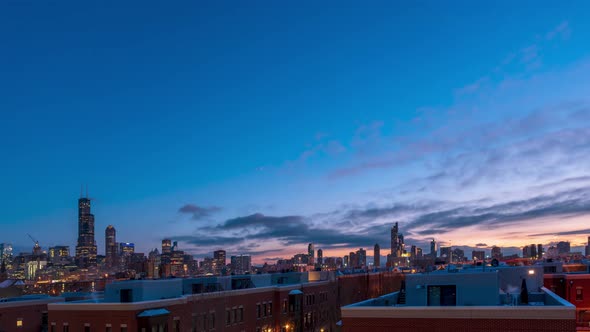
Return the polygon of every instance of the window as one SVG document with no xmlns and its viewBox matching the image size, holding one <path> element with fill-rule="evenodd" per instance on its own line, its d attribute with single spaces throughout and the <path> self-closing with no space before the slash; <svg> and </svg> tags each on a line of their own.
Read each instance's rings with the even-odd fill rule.
<svg viewBox="0 0 590 332">
<path fill-rule="evenodd" d="M 272 316 L 272 302 L 269 302 L 267 305 L 267 316 Z"/>
<path fill-rule="evenodd" d="M 285 298 L 285 300 L 283 300 L 282 311 L 283 313 L 287 313 L 288 306 L 288 302 Z"/>
<path fill-rule="evenodd" d="M 243 315 L 244 311 L 243 307 L 239 307 L 241 308 L 238 308 L 238 319 L 237 317 L 238 322 L 243 322 Z"/>
<path fill-rule="evenodd" d="M 226 325 L 230 325 L 231 323 L 230 309 L 226 309 Z"/>
<path fill-rule="evenodd" d="M 22 318 L 18 318 L 16 321 L 16 326 L 18 327 L 22 327 L 23 325 L 23 320 Z"/>
<path fill-rule="evenodd" d="M 215 312 L 211 312 L 210 319 L 210 329 L 215 329 Z"/>
<path fill-rule="evenodd" d="M 266 316 L 267 314 L 267 305 L 265 302 L 262 307 L 263 311 L 262 309 L 262 316 Z"/>
<path fill-rule="evenodd" d="M 206 330 L 207 328 L 207 314 L 204 314 L 203 317 L 203 329 Z"/>
<path fill-rule="evenodd" d="M 50 332 L 56 332 L 55 325 L 52 323 L 50 330 Z"/>
<path fill-rule="evenodd" d="M 85 325 L 84 328 L 84 332 L 90 332 L 90 326 L 89 325 Z"/>
<path fill-rule="evenodd" d="M 456 306 L 456 285 L 442 285 L 440 286 L 428 286 L 428 301 L 427 306 Z"/>
<path fill-rule="evenodd" d="M 176 319 L 173 322 L 173 331 L 176 332 L 180 332 L 180 320 Z"/>
<path fill-rule="evenodd" d="M 256 308 L 256 312 L 257 318 L 260 318 L 261 316 L 261 308 L 260 304 L 257 304 Z"/>
<path fill-rule="evenodd" d="M 111 326 L 107 326 L 105 330 L 105 332 L 112 332 L 112 327 Z"/>
<path fill-rule="evenodd" d="M 127 326 L 125 325 L 126 326 L 121 326 L 121 332 L 128 332 Z"/>
<path fill-rule="evenodd" d="M 581 287 L 577 287 L 576 290 L 576 300 L 579 301 L 583 301 L 583 288 Z"/>
<path fill-rule="evenodd" d="M 63 332 L 69 332 L 69 326 L 68 325 L 64 325 L 63 328 Z"/>
</svg>

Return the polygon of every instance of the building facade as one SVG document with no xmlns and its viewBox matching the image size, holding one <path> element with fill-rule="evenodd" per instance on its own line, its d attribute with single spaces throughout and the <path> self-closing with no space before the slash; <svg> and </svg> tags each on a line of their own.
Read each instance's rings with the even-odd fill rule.
<svg viewBox="0 0 590 332">
<path fill-rule="evenodd" d="M 95 240 L 95 223 L 94 216 L 91 212 L 91 201 L 88 197 L 83 197 L 78 200 L 78 237 L 76 249 L 76 263 L 79 268 L 87 268 L 96 266 L 97 247 Z"/>
</svg>

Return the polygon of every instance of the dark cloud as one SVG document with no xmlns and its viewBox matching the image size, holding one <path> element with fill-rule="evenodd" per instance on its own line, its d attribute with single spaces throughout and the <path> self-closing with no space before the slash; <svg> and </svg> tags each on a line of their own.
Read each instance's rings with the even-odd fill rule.
<svg viewBox="0 0 590 332">
<path fill-rule="evenodd" d="M 458 207 L 454 207 L 457 203 L 449 203 L 437 202 L 417 204 L 395 204 L 389 207 L 350 208 L 346 210 L 307 217 L 295 215 L 287 216 L 267 216 L 260 213 L 229 219 L 221 224 L 197 228 L 196 235 L 172 237 L 176 240 L 183 241 L 199 247 L 215 247 L 230 248 L 235 252 L 254 254 L 278 253 L 282 250 L 261 250 L 264 241 L 276 241 L 284 246 L 300 246 L 303 253 L 306 243 L 310 242 L 325 250 L 363 247 L 370 250 L 376 242 L 383 248 L 389 247 L 391 225 L 398 220 L 405 236 L 406 244 L 428 249 L 430 238 L 440 238 L 442 234 L 457 229 L 476 226 L 480 228 L 495 229 L 504 225 L 532 223 L 539 218 L 576 216 L 590 213 L 590 187 L 574 189 L 561 191 L 550 195 L 540 195 L 524 199 L 488 205 L 482 200 L 467 202 Z M 590 234 L 590 228 L 575 231 L 555 233 L 556 235 Z M 472 250 L 489 247 L 484 243 L 478 243 Z M 384 224 L 382 218 L 388 218 L 393 221 Z M 548 234 L 536 234 L 530 236 L 539 236 Z"/>
<path fill-rule="evenodd" d="M 590 228 L 586 229 L 580 229 L 576 230 L 559 232 L 551 233 L 544 233 L 532 234 L 528 235 L 531 237 L 544 236 L 549 236 L 553 235 L 557 236 L 578 235 L 589 235 L 590 237 Z"/>
<path fill-rule="evenodd" d="M 209 217 L 213 214 L 221 211 L 221 208 L 216 206 L 203 207 L 192 204 L 187 204 L 179 208 L 178 212 L 182 214 L 187 214 L 192 215 L 192 220 L 201 220 Z"/>
<path fill-rule="evenodd" d="M 413 220 L 407 227 L 423 229 L 416 233 L 423 236 L 434 235 L 460 228 L 472 226 L 492 227 L 523 222 L 533 219 L 547 217 L 569 215 L 580 215 L 590 213 L 590 188 L 581 188 L 561 192 L 553 195 L 545 195 L 522 200 L 485 207 L 467 208 L 456 208 L 425 214 Z"/>
</svg>

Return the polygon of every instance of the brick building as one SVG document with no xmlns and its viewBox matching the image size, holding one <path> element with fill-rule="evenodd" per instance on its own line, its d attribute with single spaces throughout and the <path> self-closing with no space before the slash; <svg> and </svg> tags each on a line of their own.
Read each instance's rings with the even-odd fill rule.
<svg viewBox="0 0 590 332">
<path fill-rule="evenodd" d="M 562 298 L 576 306 L 576 320 L 579 327 L 584 327 L 590 329 L 590 274 L 586 273 L 555 273 L 551 274 L 545 274 L 544 279 L 544 286 Z"/>
<path fill-rule="evenodd" d="M 179 279 L 127 281 L 107 285 L 103 299 L 96 301 L 85 301 L 49 304 L 49 332 L 90 331 L 108 331 L 112 332 L 137 331 L 197 331 L 272 331 L 276 332 L 309 331 L 336 331 L 340 315 L 340 304 L 380 295 L 396 289 L 401 283 L 403 276 L 397 273 L 362 273 L 336 277 L 333 272 L 317 272 L 291 273 Z"/>
</svg>

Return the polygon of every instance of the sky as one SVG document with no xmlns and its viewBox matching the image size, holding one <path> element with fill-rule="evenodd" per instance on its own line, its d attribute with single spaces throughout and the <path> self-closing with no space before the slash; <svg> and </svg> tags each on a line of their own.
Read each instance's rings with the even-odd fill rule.
<svg viewBox="0 0 590 332">
<path fill-rule="evenodd" d="M 5 1 L 0 4 L 0 242 L 10 242 L 19 250 L 31 251 L 30 233 L 44 247 L 77 244 L 77 206 L 81 185 L 88 186 L 93 205 L 99 254 L 104 252 L 104 228 L 114 224 L 119 242 L 135 242 L 137 251 L 147 253 L 165 237 L 179 241 L 179 247 L 201 258 L 222 247 L 231 254 L 251 254 L 258 263 L 305 252 L 310 241 L 327 256 L 341 256 L 356 248 L 389 247 L 390 226 L 398 221 L 407 243 L 427 249 L 429 240 L 470 250 L 498 245 L 511 254 L 526 244 L 569 241 L 578 250 L 590 234 L 590 27 L 588 2 L 499 1 L 491 3 L 420 1 L 377 1 L 366 4 L 343 1 L 301 2 L 251 1 L 237 4 L 224 1 L 135 2 Z"/>
</svg>

